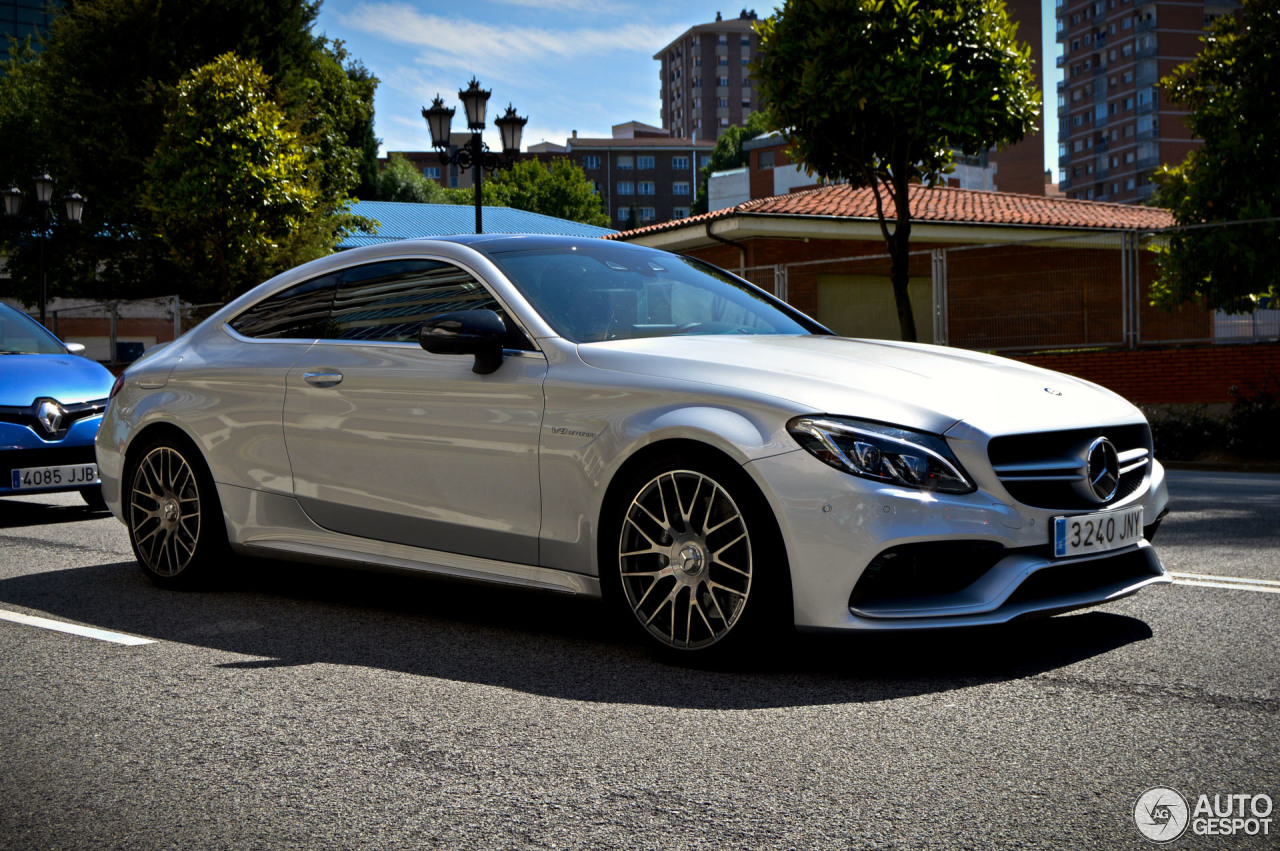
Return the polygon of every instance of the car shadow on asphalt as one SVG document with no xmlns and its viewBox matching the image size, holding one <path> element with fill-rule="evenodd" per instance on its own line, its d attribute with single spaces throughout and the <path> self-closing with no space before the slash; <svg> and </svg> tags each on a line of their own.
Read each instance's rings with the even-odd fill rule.
<svg viewBox="0 0 1280 851">
<path fill-rule="evenodd" d="M 619 626 L 613 610 L 594 600 L 418 577 L 362 572 L 302 564 L 238 559 L 216 585 L 200 591 L 170 591 L 154 587 L 131 561 L 30 574 L 0 581 L 0 607 L 22 607 L 44 616 L 245 657 L 213 663 L 228 669 L 258 669 L 319 664 L 354 665 L 414 675 L 491 685 L 570 700 L 707 709 L 743 709 L 889 700 L 1027 677 L 1058 669 L 1152 637 L 1151 629 L 1141 620 L 1111 612 L 1093 611 L 990 628 L 890 635 L 785 637 L 768 654 L 716 669 L 675 666 L 655 657 Z"/>
<path fill-rule="evenodd" d="M 40 526 L 74 522 L 100 520 L 111 515 L 109 511 L 93 509 L 86 505 L 66 505 L 31 502 L 12 499 L 0 499 L 0 529 Z"/>
</svg>

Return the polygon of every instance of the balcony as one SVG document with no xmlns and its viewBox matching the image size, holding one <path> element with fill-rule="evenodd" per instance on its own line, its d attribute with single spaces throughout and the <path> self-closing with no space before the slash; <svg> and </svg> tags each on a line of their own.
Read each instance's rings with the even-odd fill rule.
<svg viewBox="0 0 1280 851">
<path fill-rule="evenodd" d="M 1060 55 L 1056 57 L 1055 64 L 1057 68 L 1063 68 L 1065 64 L 1066 55 Z"/>
<path fill-rule="evenodd" d="M 1157 110 L 1157 104 L 1154 98 L 1138 103 L 1136 109 L 1136 113 L 1140 115 L 1144 114 L 1148 114 Z"/>
<path fill-rule="evenodd" d="M 1158 44 L 1153 44 L 1148 46 L 1136 48 L 1133 55 L 1135 60 L 1156 56 L 1158 52 Z"/>
<path fill-rule="evenodd" d="M 1148 16 L 1135 22 L 1134 31 L 1138 33 L 1154 31 L 1157 27 L 1155 16 Z"/>
<path fill-rule="evenodd" d="M 1146 183 L 1137 187 L 1137 196 L 1139 200 L 1144 200 L 1148 199 L 1154 195 L 1156 189 L 1156 185 L 1152 183 Z"/>
<path fill-rule="evenodd" d="M 1158 134 L 1158 128 L 1149 128 L 1151 129 L 1138 130 L 1135 137 L 1137 141 L 1147 141 L 1155 139 Z"/>
<path fill-rule="evenodd" d="M 1136 160 L 1135 169 L 1138 171 L 1152 171 L 1160 166 L 1160 159 L 1157 155 L 1156 157 L 1148 157 Z"/>
</svg>

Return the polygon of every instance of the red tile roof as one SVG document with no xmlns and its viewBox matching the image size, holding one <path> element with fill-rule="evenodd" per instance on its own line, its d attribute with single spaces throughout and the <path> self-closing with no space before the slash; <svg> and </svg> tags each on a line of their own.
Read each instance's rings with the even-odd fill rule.
<svg viewBox="0 0 1280 851">
<path fill-rule="evenodd" d="M 1172 214 L 1161 208 L 944 187 L 931 188 L 914 184 L 910 187 L 913 222 L 1003 225 L 1034 227 L 1084 229 L 1160 229 L 1174 225 Z M 861 220 L 876 219 L 875 199 L 870 189 L 838 184 L 748 201 L 729 208 L 621 232 L 607 238 L 623 239 L 684 228 L 734 216 L 794 216 Z M 886 211 L 892 219 L 892 206 L 885 196 Z"/>
</svg>

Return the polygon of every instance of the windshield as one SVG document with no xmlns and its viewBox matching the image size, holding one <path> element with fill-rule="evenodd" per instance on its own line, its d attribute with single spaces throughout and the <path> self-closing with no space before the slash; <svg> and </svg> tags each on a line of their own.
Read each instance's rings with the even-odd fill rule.
<svg viewBox="0 0 1280 851">
<path fill-rule="evenodd" d="M 576 343 L 689 334 L 801 335 L 829 333 L 824 328 L 783 303 L 720 270 L 695 259 L 644 248 L 601 241 L 595 244 L 542 248 L 492 253 L 493 260 L 558 334 Z"/>
<path fill-rule="evenodd" d="M 58 339 L 37 322 L 25 314 L 4 304 L 0 304 L 0 354 L 67 354 L 67 350 Z"/>
</svg>

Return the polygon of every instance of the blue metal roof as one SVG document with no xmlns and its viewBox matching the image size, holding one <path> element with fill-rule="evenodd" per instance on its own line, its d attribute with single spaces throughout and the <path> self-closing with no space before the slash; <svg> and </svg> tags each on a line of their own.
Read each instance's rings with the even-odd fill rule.
<svg viewBox="0 0 1280 851">
<path fill-rule="evenodd" d="M 357 234 L 347 236 L 338 246 L 339 250 L 414 238 L 466 234 L 473 234 L 475 230 L 475 211 L 473 206 L 369 201 L 355 201 L 351 206 L 352 213 L 377 220 L 381 225 L 375 235 Z M 483 225 L 485 233 L 520 233 L 585 237 L 601 237 L 617 231 L 507 207 L 484 206 L 483 211 Z"/>
</svg>

